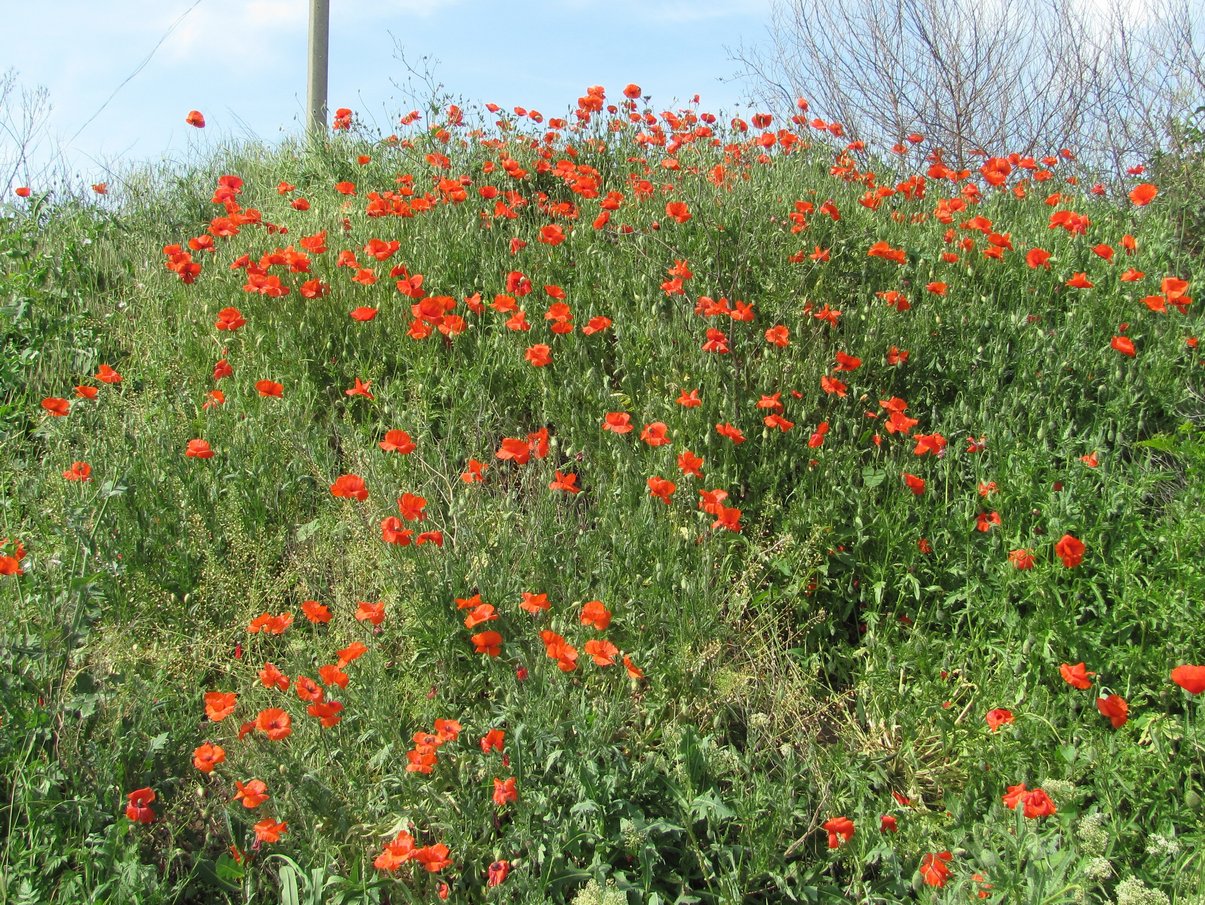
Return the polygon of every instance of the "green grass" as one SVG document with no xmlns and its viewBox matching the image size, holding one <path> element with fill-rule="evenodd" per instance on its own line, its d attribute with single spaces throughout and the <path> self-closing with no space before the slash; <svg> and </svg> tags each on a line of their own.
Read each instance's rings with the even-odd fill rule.
<svg viewBox="0 0 1205 905">
<path fill-rule="evenodd" d="M 202 164 L 133 173 L 103 202 L 45 196 L 4 211 L 0 536 L 24 542 L 23 575 L 0 576 L 0 902 L 428 902 L 444 883 L 451 902 L 960 902 L 983 891 L 1006 902 L 1133 901 L 1131 876 L 1180 903 L 1205 889 L 1203 704 L 1170 682 L 1171 668 L 1205 660 L 1205 517 L 1200 510 L 1205 393 L 1198 304 L 1157 314 L 1140 301 L 1195 268 L 1171 203 L 1124 207 L 1072 185 L 1067 161 L 1049 165 L 1049 180 L 1016 167 L 1004 188 L 929 178 L 925 192 L 872 193 L 927 170 L 923 146 L 904 158 L 849 153 L 804 124 L 792 149 L 715 125 L 715 143 L 679 113 L 673 152 L 622 113 L 552 133 L 452 126 L 435 110 L 432 126 L 397 144 L 350 132 L 318 145 L 235 149 Z M 355 641 L 367 648 L 325 696 L 342 704 L 337 724 L 323 728 L 296 693 L 262 685 L 261 667 L 313 679 Z M 242 178 L 231 209 L 261 214 L 192 256 L 203 268 L 192 284 L 165 267 L 165 248 L 205 234 L 225 209 L 210 198 L 224 173 Z M 325 231 L 327 251 L 309 253 L 308 272 L 271 264 L 287 295 L 248 293 L 246 264 Z M 384 544 L 380 527 L 404 492 L 428 501 L 414 532 L 438 531 L 443 544 Z M 450 864 L 431 872 L 411 857 L 385 871 L 373 863 L 402 830 L 420 847 L 448 846 Z M 413 339 L 411 304 L 446 296 L 464 329 Z M 431 773 L 407 772 L 408 754 L 445 718 L 463 727 L 436 747 Z M 1046 790 L 1057 813 L 1030 819 L 1002 803 L 1014 784 Z M 645 675 L 593 664 L 584 644 L 603 637 Z M 496 458 L 505 437 L 526 442 L 544 430 L 548 444 L 522 465 Z M 293 718 L 287 739 L 238 728 L 277 706 Z M 556 632 L 579 652 L 572 672 L 547 655 L 540 631 Z M 372 216 L 368 194 L 405 191 L 406 215 Z M 575 329 L 553 333 L 548 286 L 562 287 Z M 128 792 L 154 789 L 153 823 L 125 817 Z M 270 798 L 253 811 L 234 800 L 235 782 L 265 781 Z M 1094 702 L 1111 693 L 1128 701 L 1129 721 L 1114 730 Z M 497 619 L 467 629 L 457 597 L 494 605 Z M 344 473 L 364 479 L 367 500 L 336 499 L 330 487 Z M 701 511 L 699 492 L 720 489 L 739 522 Z M 210 741 L 226 751 L 210 775 L 193 767 L 193 750 Z M 207 719 L 205 693 L 236 692 L 233 715 Z M 1086 545 L 1082 564 L 1065 567 L 1054 547 L 1068 533 Z M 294 615 L 282 635 L 248 631 L 262 613 Z M 408 456 L 381 450 L 384 432 L 402 428 L 415 440 Z M 505 639 L 498 657 L 475 652 L 471 636 L 492 629 Z M 703 297 L 753 305 L 751 320 L 712 312 Z M 524 308 L 530 331 L 508 330 L 499 295 Z M 823 823 L 841 815 L 857 829 L 832 850 Z M 1085 661 L 1092 689 L 1072 689 L 1059 666 Z M 364 286 L 336 259 L 348 249 L 378 280 Z M 774 428 L 757 402 L 776 393 L 790 430 Z M 1083 234 L 1049 225 L 1056 210 L 1087 215 Z M 893 396 L 917 422 L 899 433 L 887 428 Z M 578 618 L 591 599 L 613 614 L 605 630 Z M 414 300 L 398 292 L 396 266 L 424 278 Z M 378 628 L 353 618 L 361 601 L 386 605 Z M 552 608 L 535 616 L 518 607 L 524 593 L 546 593 Z M 330 607 L 330 624 L 310 624 L 301 608 L 310 599 Z M 676 457 L 688 450 L 704 460 L 702 479 L 683 474 Z M 287 823 L 279 841 L 256 843 L 254 823 Z M 667 506 L 648 492 L 654 475 L 678 485 Z M 609 412 L 630 413 L 631 434 L 602 430 Z M 549 489 L 556 472 L 577 474 L 579 495 Z M 903 265 L 867 253 L 877 241 L 906 251 Z M 400 243 L 385 262 L 367 256 L 370 238 Z M 496 804 L 495 781 L 512 777 L 518 800 Z M 665 423 L 668 446 L 640 441 L 651 422 Z M 595 222 L 610 191 L 625 196 L 606 224 Z M 44 397 L 72 399 L 68 417 L 47 415 Z M 229 306 L 247 320 L 237 331 L 214 327 Z M 482 751 L 480 738 L 504 729 L 505 751 Z M 461 480 L 470 458 L 487 464 L 481 483 Z M 534 368 L 524 350 L 542 342 L 551 364 Z M 78 460 L 92 466 L 87 483 L 61 477 Z M 1016 718 L 992 732 L 984 716 L 998 707 Z M 185 457 L 191 439 L 208 441 L 213 458 Z M 1026 266 L 1033 247 L 1051 252 L 1050 269 Z M 123 375 L 119 384 L 94 380 L 102 362 Z M 261 397 L 258 380 L 281 382 L 281 398 Z M 497 888 L 487 886 L 491 863 L 510 867 Z M 547 224 L 563 227 L 562 244 L 540 241 Z M 1033 569 L 1014 568 L 1014 550 L 1032 551 Z M 927 864 L 949 852 L 945 884 Z M 298 293 L 313 278 L 328 288 L 318 299 Z M 1119 335 L 1134 340 L 1133 358 L 1110 347 Z M 692 216 L 676 223 L 666 203 L 681 201 Z M 764 335 L 780 323 L 790 332 L 784 347 Z M 717 434 L 719 423 L 736 425 L 744 443 Z M 74 399 L 76 385 L 97 386 L 95 400 Z M 702 350 L 721 334 L 728 353 Z M 345 393 L 366 380 L 373 398 Z M 698 408 L 675 402 L 698 388 Z M 862 360 L 839 371 L 837 352 Z M 596 315 L 611 328 L 583 334 Z"/>
</svg>

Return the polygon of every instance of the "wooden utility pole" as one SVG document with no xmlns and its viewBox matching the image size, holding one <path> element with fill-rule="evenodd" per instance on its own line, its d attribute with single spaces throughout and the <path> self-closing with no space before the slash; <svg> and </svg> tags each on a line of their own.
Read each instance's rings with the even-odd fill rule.
<svg viewBox="0 0 1205 905">
<path fill-rule="evenodd" d="M 308 131 L 313 135 L 325 133 L 327 122 L 329 27 L 329 0 L 310 0 L 310 14 L 308 68 Z"/>
</svg>

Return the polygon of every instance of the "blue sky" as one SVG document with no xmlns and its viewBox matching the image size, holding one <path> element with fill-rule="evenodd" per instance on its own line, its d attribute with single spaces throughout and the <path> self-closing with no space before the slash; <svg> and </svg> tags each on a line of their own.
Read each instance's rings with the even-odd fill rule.
<svg viewBox="0 0 1205 905">
<path fill-rule="evenodd" d="M 198 0 L 70 0 L 8 1 L 6 56 L 24 90 L 45 86 L 52 109 L 33 159 L 32 182 L 52 159 L 84 183 L 112 178 L 112 163 L 187 157 L 231 140 L 254 138 L 266 141 L 297 132 L 304 122 L 308 0 Z M 732 78 L 739 69 L 730 51 L 765 40 L 771 0 L 566 0 L 555 3 L 468 0 L 331 0 L 330 108 L 346 106 L 388 134 L 399 115 L 415 106 L 405 84 L 415 82 L 395 53 L 399 44 L 415 70 L 430 64 L 437 82 L 463 101 L 526 107 L 561 116 L 589 86 L 601 83 L 614 98 L 628 82 L 638 82 L 660 110 L 700 94 L 704 110 L 732 110 L 747 97 L 748 87 Z M 147 56 L 175 22 L 176 27 L 141 70 L 126 82 L 89 125 L 83 125 Z M 194 107 L 206 115 L 207 128 L 195 131 L 183 121 Z M 11 152 L 0 134 L 0 164 Z"/>
</svg>

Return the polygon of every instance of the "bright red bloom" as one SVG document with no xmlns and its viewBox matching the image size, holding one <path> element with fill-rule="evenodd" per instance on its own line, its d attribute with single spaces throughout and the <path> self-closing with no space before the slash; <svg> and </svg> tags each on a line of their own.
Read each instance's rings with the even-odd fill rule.
<svg viewBox="0 0 1205 905">
<path fill-rule="evenodd" d="M 1031 551 L 1027 549 L 1013 549 L 1008 556 L 1009 561 L 1017 570 L 1028 570 L 1033 568 L 1035 561 Z"/>
<path fill-rule="evenodd" d="M 1060 673 L 1065 682 L 1078 689 L 1085 690 L 1091 686 L 1090 677 L 1097 673 L 1087 671 L 1085 663 L 1081 662 L 1074 665 L 1064 663 L 1060 665 Z"/>
<path fill-rule="evenodd" d="M 664 504 L 670 505 L 672 497 L 677 488 L 674 482 L 659 476 L 654 476 L 647 479 L 647 485 L 649 489 L 650 495 L 659 498 Z"/>
<path fill-rule="evenodd" d="M 508 803 L 517 802 L 518 796 L 515 777 L 510 777 L 505 780 L 494 778 L 494 786 L 493 801 L 499 807 L 503 807 Z"/>
<path fill-rule="evenodd" d="M 606 414 L 601 429 L 622 435 L 630 432 L 635 428 L 630 424 L 631 418 L 630 414 L 622 412 L 611 412 Z"/>
<path fill-rule="evenodd" d="M 58 417 L 66 416 L 69 412 L 70 406 L 68 400 L 56 397 L 46 397 L 40 402 L 43 409 L 53 416 Z"/>
<path fill-rule="evenodd" d="M 236 331 L 247 323 L 240 310 L 236 307 L 227 307 L 220 310 L 215 326 L 219 331 Z"/>
<path fill-rule="evenodd" d="M 500 448 L 495 453 L 497 458 L 504 461 L 510 460 L 519 465 L 523 465 L 529 462 L 531 454 L 530 444 L 520 438 L 503 438 Z"/>
<path fill-rule="evenodd" d="M 212 772 L 215 766 L 225 761 L 225 752 L 223 748 L 212 743 L 207 742 L 194 749 L 193 765 L 200 771 L 207 774 Z"/>
<path fill-rule="evenodd" d="M 385 606 L 384 602 L 366 602 L 360 601 L 358 604 L 354 617 L 357 621 L 365 622 L 369 622 L 374 626 L 380 626 L 385 617 Z"/>
<path fill-rule="evenodd" d="M 491 630 L 473 635 L 471 639 L 475 649 L 475 652 L 487 655 L 492 657 L 496 657 L 500 655 L 503 639 L 502 635 L 496 631 Z"/>
<path fill-rule="evenodd" d="M 902 477 L 908 487 L 915 495 L 919 496 L 923 494 L 925 490 L 926 484 L 925 480 L 913 474 L 907 473 L 903 473 Z"/>
<path fill-rule="evenodd" d="M 1134 343 L 1129 337 L 1121 336 L 1114 336 L 1111 340 L 1110 345 L 1115 351 L 1132 358 L 1136 356 L 1136 348 Z"/>
<path fill-rule="evenodd" d="M 270 819 L 265 819 L 256 823 L 253 827 L 256 837 L 257 843 L 275 843 L 284 835 L 288 832 L 287 823 L 283 822 L 276 822 Z"/>
<path fill-rule="evenodd" d="M 1114 729 L 1120 729 L 1128 720 L 1128 705 L 1124 698 L 1116 694 L 1096 699 L 1096 705 L 1101 715 L 1108 719 Z"/>
<path fill-rule="evenodd" d="M 1055 545 L 1055 552 L 1067 568 L 1074 568 L 1081 564 L 1086 548 L 1082 542 L 1070 534 L 1065 534 Z"/>
<path fill-rule="evenodd" d="M 185 453 L 185 457 L 207 459 L 214 457 L 214 452 L 207 441 L 203 439 L 192 439 L 188 443 Z"/>
<path fill-rule="evenodd" d="M 254 726 L 265 734 L 270 740 L 277 741 L 282 740 L 291 734 L 291 717 L 287 712 L 279 708 L 268 708 L 261 711 L 258 715 Z"/>
<path fill-rule="evenodd" d="M 396 501 L 401 517 L 407 521 L 421 521 L 424 517 L 424 510 L 427 504 L 427 500 L 420 496 L 406 492 Z"/>
<path fill-rule="evenodd" d="M 671 440 L 668 436 L 668 428 L 666 424 L 662 422 L 652 422 L 643 428 L 640 435 L 640 439 L 648 445 L 652 447 L 659 447 L 670 444 Z"/>
<path fill-rule="evenodd" d="M 579 622 L 584 625 L 589 625 L 600 631 L 606 630 L 611 623 L 612 614 L 600 600 L 592 600 L 584 603 Z"/>
<path fill-rule="evenodd" d="M 492 751 L 502 752 L 504 748 L 505 732 L 500 729 L 495 728 L 490 730 L 485 734 L 480 741 L 480 745 L 482 752 L 487 754 Z"/>
<path fill-rule="evenodd" d="M 1011 711 L 1003 708 L 998 708 L 988 711 L 985 718 L 991 732 L 997 731 L 1000 726 L 1009 724 L 1014 722 L 1014 716 Z"/>
<path fill-rule="evenodd" d="M 943 887 L 947 881 L 951 873 L 946 864 L 952 860 L 952 853 L 947 851 L 936 853 L 929 853 L 923 856 L 920 864 L 919 871 L 926 884 L 935 887 Z"/>
<path fill-rule="evenodd" d="M 63 476 L 65 480 L 76 482 L 86 482 L 91 480 L 91 467 L 89 463 L 81 461 L 75 461 L 68 470 L 63 471 Z"/>
<path fill-rule="evenodd" d="M 191 110 L 186 116 L 185 122 L 189 125 L 198 128 L 204 128 L 206 123 L 203 114 L 199 111 L 195 110 Z"/>
<path fill-rule="evenodd" d="M 233 800 L 242 802 L 243 807 L 247 809 L 254 809 L 271 797 L 267 792 L 266 783 L 258 779 L 252 779 L 245 784 L 240 781 L 235 781 L 236 793 Z"/>
<path fill-rule="evenodd" d="M 206 715 L 210 721 L 217 722 L 223 720 L 233 712 L 237 703 L 237 695 L 233 692 L 205 692 L 204 701 Z"/>
<path fill-rule="evenodd" d="M 1173 682 L 1191 694 L 1197 695 L 1205 692 L 1205 666 L 1199 665 L 1182 665 L 1172 668 L 1170 676 Z"/>
<path fill-rule="evenodd" d="M 303 613 L 310 622 L 314 624 L 325 624 L 330 622 L 332 617 L 331 612 L 327 606 L 311 599 L 302 602 L 301 607 Z"/>
<path fill-rule="evenodd" d="M 677 400 L 677 404 L 685 408 L 694 408 L 698 407 L 702 404 L 699 395 L 699 389 L 693 389 L 689 391 L 682 389 Z"/>
<path fill-rule="evenodd" d="M 571 494 L 576 494 L 581 492 L 581 488 L 577 485 L 577 476 L 574 472 L 563 473 L 556 469 L 554 479 L 549 485 L 549 490 L 565 492 Z"/>
<path fill-rule="evenodd" d="M 828 848 L 833 849 L 838 847 L 841 842 L 849 841 L 855 833 L 855 826 L 852 820 L 844 816 L 828 819 L 823 825 L 823 829 L 828 833 Z"/>
<path fill-rule="evenodd" d="M 354 499 L 363 502 L 368 498 L 368 491 L 362 478 L 353 474 L 346 474 L 338 477 L 330 489 L 333 496 L 340 498 Z"/>
<path fill-rule="evenodd" d="M 505 860 L 500 860 L 491 863 L 487 870 L 487 887 L 494 887 L 498 886 L 506 880 L 510 870 L 510 863 Z"/>
<path fill-rule="evenodd" d="M 264 379 L 256 382 L 255 387 L 260 396 L 264 397 L 283 398 L 283 384 L 273 381 Z"/>
<path fill-rule="evenodd" d="M 394 429 L 386 432 L 383 440 L 378 444 L 381 449 L 387 452 L 395 452 L 403 455 L 407 455 L 415 450 L 416 447 L 407 431 Z"/>
<path fill-rule="evenodd" d="M 715 426 L 716 432 L 720 435 L 733 441 L 734 444 L 739 444 L 745 442 L 746 438 L 740 430 L 730 423 L 720 423 Z"/>
<path fill-rule="evenodd" d="M 1143 183 L 1136 186 L 1129 194 L 1129 198 L 1135 206 L 1144 206 L 1148 204 L 1156 197 L 1158 190 L 1155 185 L 1148 183 Z"/>
<path fill-rule="evenodd" d="M 525 355 L 526 360 L 534 367 L 544 367 L 552 363 L 551 348 L 546 344 L 541 344 L 532 345 L 526 350 Z"/>
<path fill-rule="evenodd" d="M 614 665 L 615 659 L 619 652 L 615 645 L 606 639 L 592 639 L 585 642 L 583 649 L 586 654 L 590 656 L 595 664 L 600 667 L 608 667 Z"/>
<path fill-rule="evenodd" d="M 150 805 L 156 798 L 156 794 L 149 786 L 127 794 L 128 803 L 125 811 L 126 817 L 130 820 L 138 823 L 149 824 L 155 821 L 156 816 Z"/>
</svg>

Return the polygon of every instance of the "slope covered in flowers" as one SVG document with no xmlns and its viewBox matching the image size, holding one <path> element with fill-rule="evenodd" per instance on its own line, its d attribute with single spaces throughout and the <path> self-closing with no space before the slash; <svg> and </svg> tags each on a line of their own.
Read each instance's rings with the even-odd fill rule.
<svg viewBox="0 0 1205 905">
<path fill-rule="evenodd" d="M 271 899 L 296 887 L 340 901 L 597 901 L 591 879 L 634 901 L 1093 901 L 1132 877 L 1181 895 L 1205 878 L 1201 824 L 1203 663 L 1201 474 L 1202 362 L 1193 278 L 1156 185 L 1139 172 L 1117 198 L 1078 184 L 1073 153 L 995 156 L 956 172 L 917 134 L 877 154 L 806 112 L 723 121 L 693 108 L 657 113 L 633 85 L 614 103 L 592 88 L 567 118 L 442 106 L 403 118 L 404 135 L 372 140 L 341 110 L 330 142 L 271 153 L 243 152 L 109 204 L 12 211 L 6 364 L 21 381 L 5 395 L 3 596 L 8 823 L 3 881 L 65 902 L 101 888 L 122 901 Z"/>
</svg>

